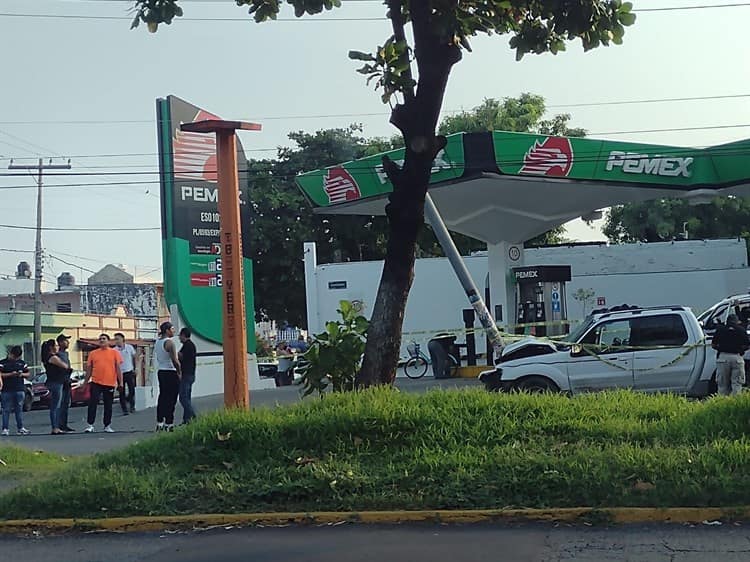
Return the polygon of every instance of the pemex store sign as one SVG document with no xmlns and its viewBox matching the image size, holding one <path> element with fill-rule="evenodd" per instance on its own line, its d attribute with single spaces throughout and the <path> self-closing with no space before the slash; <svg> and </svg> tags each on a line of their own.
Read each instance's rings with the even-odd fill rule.
<svg viewBox="0 0 750 562">
<path fill-rule="evenodd" d="M 180 131 L 181 123 L 221 118 L 175 96 L 157 100 L 157 115 L 160 163 L 162 231 L 165 295 L 168 305 L 177 307 L 183 320 L 192 330 L 203 338 L 218 344 L 222 344 L 222 263 L 219 225 L 216 144 L 215 135 Z M 244 151 L 238 138 L 238 167 L 243 237 L 243 265 L 245 269 L 245 289 L 248 327 L 254 325 L 253 311 L 252 266 L 249 249 L 249 236 L 250 222 L 245 211 L 245 203 L 248 199 L 248 176 Z M 255 352 L 254 329 L 248 331 L 248 351 Z"/>
<path fill-rule="evenodd" d="M 605 168 L 607 172 L 619 168 L 626 174 L 645 174 L 666 177 L 679 177 L 690 178 L 692 174 L 691 167 L 694 161 L 694 157 L 665 157 L 658 155 L 654 156 L 633 152 L 611 151 Z"/>
</svg>

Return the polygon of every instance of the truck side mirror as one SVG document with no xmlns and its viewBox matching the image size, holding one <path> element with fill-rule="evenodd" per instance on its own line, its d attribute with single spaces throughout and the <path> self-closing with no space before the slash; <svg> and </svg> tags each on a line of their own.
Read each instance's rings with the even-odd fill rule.
<svg viewBox="0 0 750 562">
<path fill-rule="evenodd" d="M 583 349 L 582 345 L 578 344 L 573 344 L 571 347 L 571 356 L 573 357 L 577 357 L 583 355 Z"/>
</svg>

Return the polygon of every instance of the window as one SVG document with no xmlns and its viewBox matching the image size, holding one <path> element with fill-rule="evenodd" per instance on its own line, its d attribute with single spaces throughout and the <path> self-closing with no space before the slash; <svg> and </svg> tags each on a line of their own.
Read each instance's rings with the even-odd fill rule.
<svg viewBox="0 0 750 562">
<path fill-rule="evenodd" d="M 67 302 L 69 303 L 57 303 L 56 307 L 56 311 L 59 312 L 64 313 L 68 313 L 72 312 L 72 307 L 71 303 Z"/>
<path fill-rule="evenodd" d="M 616 321 L 605 322 L 598 325 L 594 328 L 583 338 L 582 343 L 589 346 L 593 346 L 597 353 L 610 353 L 622 351 L 622 348 L 631 345 L 631 327 L 630 320 L 614 320 Z"/>
<path fill-rule="evenodd" d="M 634 319 L 633 334 L 634 332 L 634 345 L 646 347 L 657 346 L 676 347 L 681 346 L 687 342 L 688 336 L 683 320 L 679 315 L 674 314 L 656 316 L 642 317 Z"/>
<path fill-rule="evenodd" d="M 718 325 L 723 324 L 728 311 L 727 305 L 721 305 L 712 312 L 704 319 L 704 314 L 698 319 L 704 321 L 704 327 L 707 329 L 715 329 Z"/>
</svg>

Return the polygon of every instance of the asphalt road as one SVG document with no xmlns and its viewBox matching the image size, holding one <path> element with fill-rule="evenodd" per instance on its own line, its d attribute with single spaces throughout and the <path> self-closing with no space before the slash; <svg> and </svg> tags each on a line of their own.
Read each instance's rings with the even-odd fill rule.
<svg viewBox="0 0 750 562">
<path fill-rule="evenodd" d="M 515 526 L 440 526 L 422 525 L 400 526 L 343 526 L 316 528 L 264 528 L 221 530 L 175 534 L 78 535 L 74 536 L 18 538 L 0 537 L 1 560 L 32 560 L 36 562 L 207 562 L 211 561 L 232 562 L 300 562 L 354 562 L 377 561 L 400 562 L 561 562 L 565 561 L 592 562 L 711 562 L 744 562 L 750 559 L 750 528 L 742 526 L 687 526 L 673 525 L 616 527 L 606 529 L 535 524 Z"/>
<path fill-rule="evenodd" d="M 97 433 L 85 434 L 81 432 L 86 426 L 86 407 L 75 407 L 70 410 L 69 419 L 71 426 L 79 431 L 73 434 L 50 436 L 49 414 L 47 409 L 28 412 L 24 413 L 24 425 L 33 432 L 28 436 L 13 435 L 0 438 L 0 443 L 10 443 L 32 449 L 68 455 L 80 455 L 104 452 L 152 437 L 156 423 L 154 408 L 145 409 L 126 416 L 121 415 L 119 403 L 115 402 L 112 426 L 117 433 L 111 434 L 102 433 L 102 414 L 103 406 L 99 406 L 96 423 Z M 301 401 L 299 387 L 290 386 L 256 391 L 251 392 L 251 405 L 255 408 L 297 403 Z M 436 380 L 430 377 L 425 377 L 417 380 L 397 379 L 397 386 L 402 390 L 410 392 L 424 392 L 433 388 L 453 388 L 482 387 L 476 379 L 458 379 Z M 223 407 L 223 395 L 213 395 L 194 399 L 194 405 L 198 413 L 217 410 Z M 181 420 L 182 410 L 178 403 L 175 420 Z M 12 432 L 16 430 L 11 418 Z M 313 396 L 305 400 L 316 400 Z"/>
</svg>

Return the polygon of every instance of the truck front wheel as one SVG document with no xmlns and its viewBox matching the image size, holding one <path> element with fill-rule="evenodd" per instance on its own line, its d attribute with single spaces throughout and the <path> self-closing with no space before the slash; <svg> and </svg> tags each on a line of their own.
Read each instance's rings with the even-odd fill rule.
<svg viewBox="0 0 750 562">
<path fill-rule="evenodd" d="M 519 381 L 515 386 L 516 389 L 523 392 L 536 393 L 559 392 L 559 387 L 554 382 L 547 378 L 542 376 L 529 376 Z"/>
</svg>

